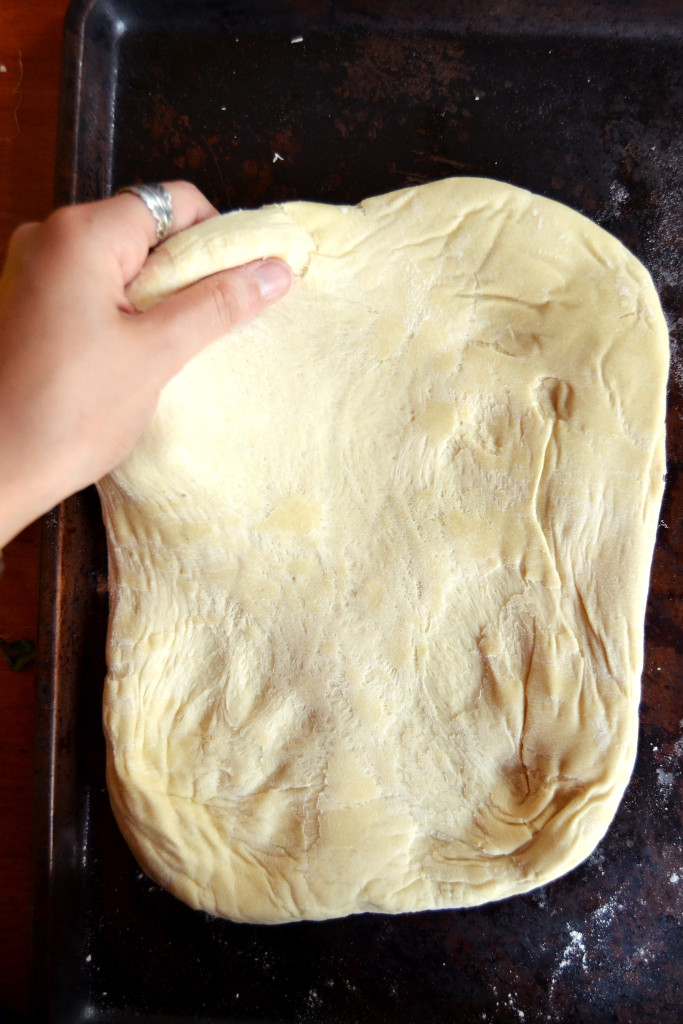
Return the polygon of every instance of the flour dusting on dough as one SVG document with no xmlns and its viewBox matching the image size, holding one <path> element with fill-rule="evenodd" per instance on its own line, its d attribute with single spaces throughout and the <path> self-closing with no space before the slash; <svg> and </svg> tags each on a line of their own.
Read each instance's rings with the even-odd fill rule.
<svg viewBox="0 0 683 1024">
<path fill-rule="evenodd" d="M 297 280 L 287 297 L 200 354 L 164 390 L 155 419 L 130 457 L 100 485 L 110 551 L 111 616 L 104 712 L 110 795 L 119 824 L 146 873 L 194 907 L 240 921 L 269 922 L 474 905 L 540 887 L 584 860 L 606 832 L 630 777 L 636 750 L 645 603 L 663 485 L 667 331 L 654 288 L 644 268 L 612 236 L 564 206 L 501 183 L 463 177 L 403 190 L 347 208 L 295 202 L 213 219 L 170 239 L 153 253 L 129 294 L 140 309 L 224 266 L 276 254 L 292 262 Z M 585 934 L 572 930 L 556 971 L 580 968 L 591 954 Z M 661 787 L 673 769 L 662 763 Z"/>
</svg>

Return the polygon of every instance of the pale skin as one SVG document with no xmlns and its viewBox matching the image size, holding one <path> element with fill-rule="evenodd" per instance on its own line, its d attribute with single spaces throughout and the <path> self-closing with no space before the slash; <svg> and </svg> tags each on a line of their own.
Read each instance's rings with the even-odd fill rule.
<svg viewBox="0 0 683 1024">
<path fill-rule="evenodd" d="M 0 549 L 27 525 L 71 494 L 101 478 L 126 457 L 152 418 L 162 388 L 194 355 L 240 322 L 256 315 L 289 291 L 293 276 L 285 263 L 271 259 L 224 271 L 188 287 L 142 315 L 134 312 L 124 293 L 156 243 L 154 219 L 139 197 L 125 193 L 106 200 L 57 210 L 45 222 L 22 225 L 12 237 L 0 283 Z M 186 182 L 165 183 L 173 199 L 173 234 L 218 213 L 195 187 Z"/>
</svg>

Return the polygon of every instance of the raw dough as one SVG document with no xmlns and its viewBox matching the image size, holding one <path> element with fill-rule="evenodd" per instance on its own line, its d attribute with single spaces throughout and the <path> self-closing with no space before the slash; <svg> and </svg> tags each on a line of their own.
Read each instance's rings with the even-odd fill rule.
<svg viewBox="0 0 683 1024">
<path fill-rule="evenodd" d="M 196 358 L 164 391 L 155 420 L 131 456 L 100 487 L 110 546 L 111 619 L 104 709 L 111 801 L 122 831 L 146 872 L 190 905 L 240 921 L 267 922 L 474 905 L 526 891 L 566 872 L 591 853 L 613 818 L 634 763 L 648 577 L 663 485 L 667 330 L 648 272 L 614 238 L 567 207 L 504 184 L 479 179 L 451 179 L 371 199 L 354 208 L 294 203 L 210 221 L 166 242 L 151 258 L 131 292 L 140 309 L 209 272 L 269 254 L 287 257 L 300 275 L 288 297 Z"/>
</svg>

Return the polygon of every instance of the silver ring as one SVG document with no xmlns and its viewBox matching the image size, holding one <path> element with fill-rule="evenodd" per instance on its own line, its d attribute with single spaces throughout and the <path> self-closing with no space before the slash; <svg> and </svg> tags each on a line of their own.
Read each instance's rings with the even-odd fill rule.
<svg viewBox="0 0 683 1024">
<path fill-rule="evenodd" d="M 172 226 L 173 216 L 172 198 L 165 186 L 159 183 L 125 186 L 119 189 L 116 194 L 132 193 L 142 200 L 154 218 L 156 226 L 156 237 L 159 242 L 164 240 L 170 232 Z"/>
</svg>

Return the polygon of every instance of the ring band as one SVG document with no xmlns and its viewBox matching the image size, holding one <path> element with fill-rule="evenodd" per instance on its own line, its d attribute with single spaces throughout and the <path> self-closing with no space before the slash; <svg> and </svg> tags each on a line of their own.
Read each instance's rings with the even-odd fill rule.
<svg viewBox="0 0 683 1024">
<path fill-rule="evenodd" d="M 125 186 L 119 189 L 116 194 L 131 193 L 137 196 L 146 206 L 154 218 L 156 226 L 156 237 L 159 242 L 164 240 L 170 232 L 172 226 L 173 216 L 172 198 L 165 186 L 159 183 Z"/>
</svg>

